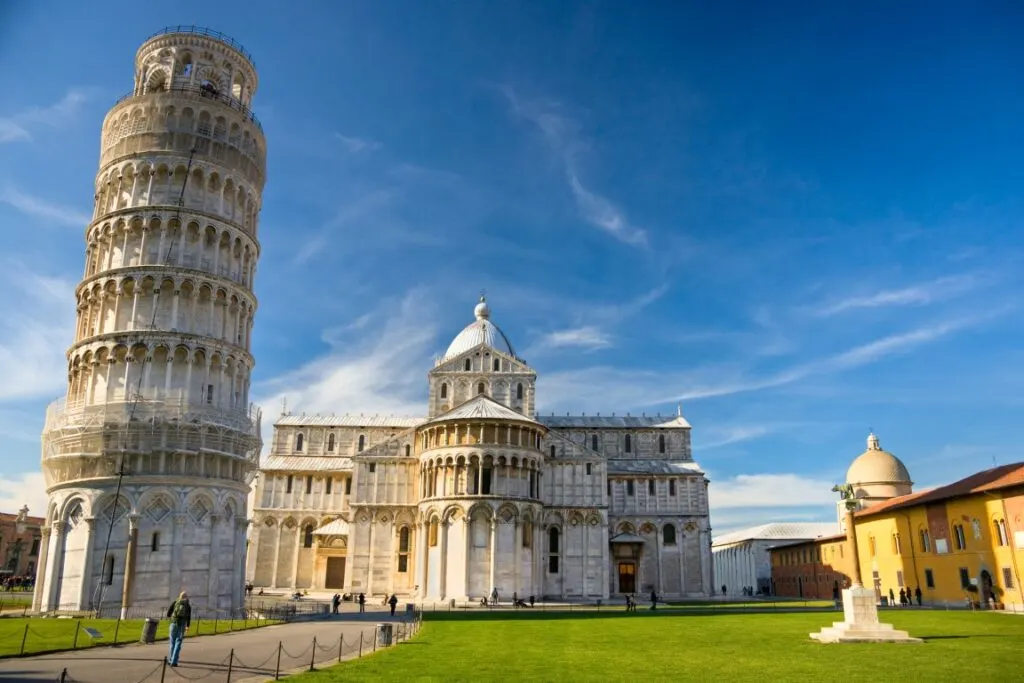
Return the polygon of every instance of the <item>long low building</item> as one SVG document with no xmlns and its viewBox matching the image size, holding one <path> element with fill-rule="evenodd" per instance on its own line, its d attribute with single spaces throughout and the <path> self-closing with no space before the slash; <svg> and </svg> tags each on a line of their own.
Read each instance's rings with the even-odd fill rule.
<svg viewBox="0 0 1024 683">
<path fill-rule="evenodd" d="M 969 601 L 979 607 L 995 607 L 1024 612 L 1020 574 L 1024 559 L 1024 462 L 990 468 L 944 486 L 890 498 L 855 512 L 854 520 L 861 571 L 865 585 L 874 587 L 880 600 L 900 593 L 901 589 L 915 596 L 920 589 L 923 604 L 964 604 Z M 780 594 L 826 597 L 834 588 L 848 585 L 852 554 L 844 535 L 775 548 L 771 551 L 774 581 Z"/>
<path fill-rule="evenodd" d="M 421 417 L 291 415 L 285 412 L 275 424 L 270 456 L 263 462 L 252 502 L 254 525 L 250 533 L 247 579 L 257 586 L 293 589 L 324 589 L 373 596 L 394 593 L 426 599 L 476 600 L 489 595 L 590 600 L 652 592 L 667 597 L 704 597 L 713 591 L 707 478 L 691 455 L 690 424 L 680 415 L 538 415 L 535 408 L 536 374 L 491 319 L 489 305 L 481 298 L 472 321 L 454 340 L 428 373 L 427 412 Z"/>
<path fill-rule="evenodd" d="M 773 594 L 772 583 L 772 571 L 769 550 L 777 545 L 813 539 L 823 536 L 834 534 L 838 531 L 838 525 L 834 523 L 807 522 L 803 523 L 778 522 L 765 524 L 727 534 L 714 539 L 712 547 L 715 580 L 720 595 L 742 595 L 745 588 L 752 592 L 766 595 Z"/>
</svg>

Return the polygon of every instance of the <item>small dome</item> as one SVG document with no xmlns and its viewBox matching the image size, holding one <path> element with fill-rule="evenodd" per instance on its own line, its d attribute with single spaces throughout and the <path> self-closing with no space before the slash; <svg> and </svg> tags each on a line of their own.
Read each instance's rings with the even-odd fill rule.
<svg viewBox="0 0 1024 683">
<path fill-rule="evenodd" d="M 481 296 L 479 302 L 474 309 L 474 315 L 476 320 L 465 327 L 450 344 L 443 358 L 448 359 L 483 344 L 514 357 L 516 355 L 510 341 L 497 325 L 490 320 L 490 309 L 484 296 Z"/>
<path fill-rule="evenodd" d="M 912 481 L 908 470 L 901 460 L 894 455 L 881 449 L 877 436 L 870 434 L 867 441 L 867 450 L 855 459 L 847 471 L 846 481 L 856 487 L 862 485 L 911 485 Z"/>
</svg>

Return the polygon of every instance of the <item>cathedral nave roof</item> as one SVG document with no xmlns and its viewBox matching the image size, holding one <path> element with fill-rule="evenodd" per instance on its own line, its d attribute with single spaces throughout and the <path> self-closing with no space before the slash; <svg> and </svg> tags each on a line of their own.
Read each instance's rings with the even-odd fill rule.
<svg viewBox="0 0 1024 683">
<path fill-rule="evenodd" d="M 705 474 L 703 470 L 695 461 L 675 461 L 657 460 L 608 459 L 607 464 L 608 475 L 617 474 L 679 475 Z"/>
<path fill-rule="evenodd" d="M 619 428 L 672 428 L 689 429 L 691 426 L 685 418 L 680 415 L 672 416 L 615 416 L 555 415 L 537 415 L 537 421 L 553 429 L 577 428 L 582 429 Z"/>
<path fill-rule="evenodd" d="M 283 415 L 275 422 L 275 426 L 314 426 L 337 427 L 356 427 L 373 428 L 377 427 L 392 428 L 411 428 L 419 425 L 426 421 L 426 417 L 418 417 L 383 415 L 338 415 L 302 414 L 300 415 Z"/>
<path fill-rule="evenodd" d="M 261 466 L 261 470 L 266 471 L 341 471 L 352 470 L 353 464 L 351 457 L 329 456 L 285 456 L 271 455 L 266 458 Z"/>
</svg>

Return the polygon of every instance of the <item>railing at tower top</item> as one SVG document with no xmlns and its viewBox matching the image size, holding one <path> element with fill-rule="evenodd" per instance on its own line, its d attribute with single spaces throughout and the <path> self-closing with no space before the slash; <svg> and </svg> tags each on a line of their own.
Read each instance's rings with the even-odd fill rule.
<svg viewBox="0 0 1024 683">
<path fill-rule="evenodd" d="M 177 26 L 167 26 L 156 32 L 147 38 L 146 42 L 161 36 L 171 34 L 193 34 L 212 38 L 224 43 L 238 52 L 247 60 L 254 69 L 256 65 L 252 56 L 240 43 L 231 37 L 223 33 L 206 28 L 193 25 L 191 26 L 179 25 Z"/>
<path fill-rule="evenodd" d="M 241 113 L 262 132 L 263 128 L 255 114 L 251 109 L 233 96 L 225 94 L 210 86 L 189 84 L 172 84 L 170 86 L 140 94 L 133 91 L 118 98 L 112 106 L 115 106 L 130 98 L 169 92 L 189 94 L 198 97 L 215 101 L 225 105 Z"/>
</svg>

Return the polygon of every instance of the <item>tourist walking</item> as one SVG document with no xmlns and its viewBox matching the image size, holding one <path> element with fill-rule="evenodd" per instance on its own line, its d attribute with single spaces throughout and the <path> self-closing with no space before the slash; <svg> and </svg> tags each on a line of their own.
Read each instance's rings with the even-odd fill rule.
<svg viewBox="0 0 1024 683">
<path fill-rule="evenodd" d="M 167 616 L 170 620 L 168 664 L 172 667 L 177 667 L 184 637 L 190 627 L 191 613 L 191 605 L 186 592 L 181 592 L 178 599 L 171 604 L 167 612 Z"/>
<path fill-rule="evenodd" d="M 360 593 L 358 597 L 359 609 L 360 614 L 365 612 L 365 605 L 366 599 L 364 593 Z"/>
<path fill-rule="evenodd" d="M 894 592 L 892 588 L 890 588 L 889 591 L 889 606 L 895 606 L 895 596 Z"/>
<path fill-rule="evenodd" d="M 651 605 L 651 610 L 655 610 L 657 605 L 658 599 L 656 592 L 652 590 L 650 595 Z"/>
<path fill-rule="evenodd" d="M 918 606 L 922 606 L 922 592 L 919 586 L 915 588 L 915 595 L 916 601 Z"/>
<path fill-rule="evenodd" d="M 339 594 L 335 594 L 332 599 L 332 614 L 338 614 L 341 600 L 341 596 Z"/>
<path fill-rule="evenodd" d="M 390 608 L 390 614 L 392 617 L 395 616 L 396 607 L 398 602 L 397 596 L 393 593 L 388 601 Z"/>
</svg>

